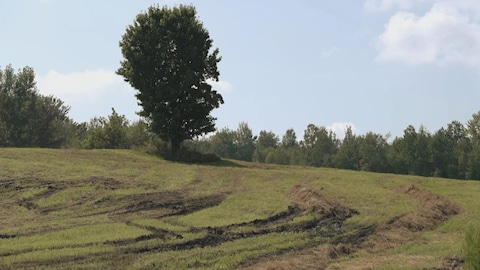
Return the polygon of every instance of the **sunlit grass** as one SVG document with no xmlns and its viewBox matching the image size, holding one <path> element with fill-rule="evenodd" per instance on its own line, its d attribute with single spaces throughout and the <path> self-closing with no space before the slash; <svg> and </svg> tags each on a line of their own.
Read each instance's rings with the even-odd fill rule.
<svg viewBox="0 0 480 270">
<path fill-rule="evenodd" d="M 0 254 L 4 255 L 10 255 L 11 253 L 49 249 L 68 246 L 78 246 L 96 243 L 103 243 L 107 241 L 113 241 L 117 240 L 128 239 L 150 234 L 150 231 L 130 226 L 120 223 L 114 223 L 110 224 L 99 224 L 76 227 L 68 229 L 31 236 L 5 239 L 0 239 Z"/>
<path fill-rule="evenodd" d="M 301 247 L 306 245 L 312 241 L 311 235 L 304 233 L 274 233 L 270 234 L 246 239 L 241 239 L 231 242 L 224 243 L 218 246 L 194 249 L 187 252 L 183 251 L 171 251 L 159 253 L 142 255 L 135 263 L 132 267 L 136 269 L 157 269 L 160 267 L 163 269 L 185 269 L 189 268 L 202 269 L 234 269 L 239 263 L 262 256 L 262 254 L 272 254 L 284 250 L 289 250 L 295 247 Z M 257 252 L 262 249 L 261 253 Z"/>
<path fill-rule="evenodd" d="M 38 200 L 37 203 L 40 207 L 48 207 L 58 205 L 64 205 L 68 206 L 70 202 L 74 202 L 77 200 L 88 197 L 92 194 L 95 189 L 95 186 L 83 186 L 81 187 L 71 187 L 65 190 L 59 191 L 48 197 Z"/>
<path fill-rule="evenodd" d="M 68 258 L 76 258 L 86 256 L 90 256 L 93 254 L 113 252 L 118 248 L 110 245 L 100 244 L 93 244 L 88 246 L 76 247 L 68 247 L 41 249 L 3 257 L 2 262 L 3 263 L 12 267 L 15 267 L 14 263 L 18 262 L 29 263 L 33 263 L 53 261 L 64 260 L 68 260 Z"/>
<path fill-rule="evenodd" d="M 465 257 L 465 261 L 466 269 L 480 269 L 480 224 L 470 224 L 467 229 L 462 247 L 463 253 Z"/>
<path fill-rule="evenodd" d="M 48 263 L 45 268 L 71 269 L 68 259 L 77 258 L 78 268 L 99 269 L 119 266 L 131 269 L 183 269 L 188 267 L 198 269 L 231 269 L 240 264 L 259 257 L 285 252 L 329 240 L 317 238 L 309 233 L 276 233 L 221 243 L 220 245 L 176 251 L 135 253 L 139 251 L 166 245 L 175 245 L 207 236 L 206 227 L 228 226 L 267 218 L 286 210 L 293 204 L 288 193 L 297 184 L 311 188 L 327 200 L 356 210 L 360 213 L 347 220 L 343 227 L 346 230 L 385 222 L 397 216 L 411 212 L 420 206 L 407 195 L 397 192 L 395 187 L 414 184 L 454 201 L 460 206 L 461 212 L 433 230 L 420 233 L 418 239 L 377 254 L 362 252 L 339 260 L 347 261 L 353 259 L 376 260 L 375 269 L 430 269 L 438 266 L 443 257 L 463 256 L 461 247 L 468 223 L 477 222 L 480 215 L 480 182 L 451 180 L 316 168 L 256 164 L 237 162 L 240 166 L 190 165 L 170 162 L 138 152 L 126 150 L 63 150 L 41 149 L 1 149 L 0 154 L 0 180 L 8 180 L 8 184 L 0 185 L 0 234 L 6 236 L 0 240 L 0 268 L 22 268 L 31 264 L 32 269 L 43 267 L 36 262 Z M 128 207 L 142 201 L 141 196 L 148 193 L 178 191 L 184 199 L 219 194 L 226 197 L 220 204 L 184 215 L 165 216 L 177 209 L 146 209 L 130 212 Z M 271 224 L 264 227 L 270 229 L 282 225 L 294 225 L 315 219 L 315 212 L 286 220 L 281 224 Z M 151 235 L 150 227 L 167 231 L 164 238 L 156 236 L 152 239 L 137 241 L 137 237 Z M 253 224 L 232 228 L 229 232 L 251 232 L 260 229 Z M 152 204 L 157 203 L 152 195 Z M 403 257 L 411 261 L 402 262 Z M 128 240 L 119 244 L 113 242 Z"/>
<path fill-rule="evenodd" d="M 232 224 L 252 221 L 256 219 L 263 219 L 286 210 L 291 203 L 283 194 L 273 193 L 266 195 L 264 191 L 259 195 L 256 191 L 252 191 L 246 194 L 240 193 L 230 195 L 218 206 L 209 208 L 178 218 L 178 221 L 182 224 L 194 227 L 223 226 Z"/>
</svg>

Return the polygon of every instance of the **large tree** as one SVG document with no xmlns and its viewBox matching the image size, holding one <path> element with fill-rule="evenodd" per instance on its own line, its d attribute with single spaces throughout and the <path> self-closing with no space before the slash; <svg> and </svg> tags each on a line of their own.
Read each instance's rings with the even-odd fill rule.
<svg viewBox="0 0 480 270">
<path fill-rule="evenodd" d="M 158 134 L 160 138 L 171 143 L 172 152 L 176 153 L 180 148 L 183 141 L 215 130 L 215 118 L 210 115 L 211 111 L 223 103 L 223 97 L 208 83 L 208 79 L 218 81 L 219 72 L 216 64 L 221 60 L 218 49 L 212 50 L 212 40 L 202 23 L 197 18 L 194 6 L 181 5 L 173 8 L 152 6 L 147 11 L 138 15 L 132 25 L 128 26 L 120 42 L 121 51 L 125 59 L 121 62 L 121 66 L 117 72 L 138 91 L 136 96 L 142 109 L 138 114 L 147 119 L 154 133 Z"/>
</svg>

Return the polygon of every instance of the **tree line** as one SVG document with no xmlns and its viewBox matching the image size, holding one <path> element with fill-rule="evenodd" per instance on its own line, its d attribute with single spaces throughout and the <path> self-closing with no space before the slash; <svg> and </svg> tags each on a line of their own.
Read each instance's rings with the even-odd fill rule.
<svg viewBox="0 0 480 270">
<path fill-rule="evenodd" d="M 124 116 L 118 114 L 112 107 L 112 113 L 108 118 L 102 117 L 95 117 L 88 122 L 78 123 L 67 116 L 70 109 L 62 100 L 51 95 L 47 96 L 40 94 L 36 84 L 34 70 L 30 67 L 25 67 L 16 71 L 10 64 L 0 71 L 0 147 L 30 147 L 53 148 L 130 148 L 144 144 L 150 139 L 145 122 L 140 121 L 131 123 Z"/>
<path fill-rule="evenodd" d="M 354 134 L 352 127 L 347 127 L 343 139 L 337 138 L 336 134 L 325 127 L 311 124 L 306 127 L 302 138 L 298 138 L 294 130 L 290 128 L 280 137 L 271 131 L 262 130 L 258 135 L 254 135 L 247 123 L 243 122 L 234 130 L 227 128 L 219 129 L 213 136 L 186 140 L 180 145 L 190 153 L 199 153 L 216 155 L 222 158 L 273 164 L 326 167 L 364 171 L 431 176 L 460 179 L 480 179 L 480 111 L 465 124 L 455 121 L 431 134 L 423 125 L 417 129 L 411 125 L 406 128 L 402 137 L 397 137 L 390 141 L 390 136 L 371 132 L 361 135 Z M 153 132 L 147 119 L 131 122 L 112 108 L 112 113 L 106 117 L 95 117 L 88 122 L 77 123 L 68 117 L 69 107 L 61 100 L 53 96 L 42 96 L 36 87 L 34 70 L 28 67 L 15 71 L 10 64 L 4 70 L 0 69 L 0 147 L 38 147 L 61 148 L 106 149 L 141 149 L 151 153 L 164 155 L 168 154 L 169 142 Z"/>
<path fill-rule="evenodd" d="M 208 138 L 189 142 L 185 145 L 195 150 L 214 153 L 224 158 L 234 159 L 264 163 L 326 167 L 363 171 L 441 177 L 459 179 L 480 179 L 480 112 L 477 112 L 465 125 L 455 120 L 431 134 L 423 125 L 417 129 L 410 125 L 404 130 L 403 136 L 394 138 L 390 143 L 390 135 L 383 135 L 371 132 L 361 135 L 354 134 L 352 127 L 347 127 L 344 139 L 338 139 L 335 133 L 322 126 L 308 125 L 303 134 L 303 138 L 298 140 L 294 130 L 289 128 L 281 138 L 272 132 L 263 130 L 255 137 L 247 123 L 240 123 L 236 130 L 225 128 Z"/>
</svg>

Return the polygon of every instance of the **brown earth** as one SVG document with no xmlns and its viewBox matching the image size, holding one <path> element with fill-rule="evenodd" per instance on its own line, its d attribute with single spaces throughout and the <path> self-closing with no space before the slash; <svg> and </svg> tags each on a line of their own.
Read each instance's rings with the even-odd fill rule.
<svg viewBox="0 0 480 270">
<path fill-rule="evenodd" d="M 150 233 L 130 240 L 114 241 L 105 244 L 123 247 L 123 252 L 132 254 L 176 250 L 186 250 L 218 245 L 222 243 L 274 233 L 285 232 L 310 232 L 313 238 L 319 236 L 330 239 L 329 243 L 321 242 L 314 242 L 297 250 L 286 250 L 264 256 L 238 266 L 241 269 L 326 269 L 330 261 L 363 250 L 370 253 L 379 254 L 386 249 L 415 240 L 425 230 L 432 230 L 460 211 L 457 205 L 429 191 L 413 185 L 397 188 L 396 191 L 406 194 L 420 206 L 416 211 L 392 219 L 384 224 L 356 228 L 347 231 L 342 227 L 345 220 L 359 213 L 355 210 L 345 207 L 334 201 L 328 200 L 314 189 L 304 185 L 295 185 L 288 194 L 292 204 L 288 209 L 266 218 L 220 227 L 190 228 L 189 232 L 200 233 L 205 236 L 191 240 L 169 242 L 159 240 L 160 245 L 141 248 L 128 248 L 129 244 L 139 243 L 153 239 L 183 239 L 182 232 L 171 231 L 145 226 Z M 192 196 L 188 188 L 180 190 L 155 192 L 131 195 L 108 195 L 108 191 L 127 187 L 122 183 L 114 179 L 94 177 L 74 183 L 55 181 L 40 181 L 36 179 L 12 180 L 0 180 L 0 187 L 4 190 L 20 191 L 30 188 L 46 187 L 46 191 L 40 194 L 13 202 L 45 217 L 54 212 L 68 210 L 72 213 L 76 213 L 76 206 L 86 216 L 105 215 L 118 222 L 124 222 L 129 225 L 141 227 L 128 220 L 130 216 L 141 212 L 143 217 L 158 218 L 177 215 L 184 215 L 218 205 L 225 199 L 228 194 L 221 193 L 204 196 Z M 47 207 L 39 207 L 37 201 L 73 186 L 81 187 L 94 185 L 96 190 L 65 205 L 58 205 Z M 329 269 L 371 269 L 358 257 Z M 63 229 L 46 227 L 33 232 L 22 232 L 23 236 L 37 233 Z M 451 265 L 462 266 L 462 260 L 449 259 Z M 312 217 L 295 223 L 294 219 L 307 215 Z M 42 262 L 32 262 L 21 267 L 34 267 Z M 10 238 L 19 236 L 2 234 L 0 238 Z M 76 260 L 88 259 L 76 257 Z M 459 269 L 450 267 L 441 269 Z M 97 254 L 104 256 L 109 254 Z"/>
<path fill-rule="evenodd" d="M 379 261 L 374 261 L 370 258 L 355 258 L 329 267 L 329 262 L 340 257 L 350 255 L 360 250 L 379 255 L 387 249 L 412 241 L 419 237 L 422 231 L 434 229 L 454 215 L 458 214 L 460 210 L 458 206 L 452 202 L 427 190 L 414 185 L 409 185 L 396 188 L 396 191 L 407 195 L 418 204 L 418 209 L 413 212 L 394 218 L 373 228 L 372 233 L 364 233 L 363 237 L 359 237 L 345 241 L 338 241 L 284 254 L 278 255 L 263 259 L 252 265 L 243 266 L 239 269 L 359 269 L 373 269 L 377 263 L 382 263 L 381 255 Z M 305 209 L 320 209 L 327 212 L 340 206 L 326 200 L 312 189 L 296 185 L 290 193 L 292 200 Z M 463 269 L 463 260 L 456 258 L 445 258 L 441 265 L 434 269 Z M 368 231 L 366 227 L 358 231 Z"/>
</svg>

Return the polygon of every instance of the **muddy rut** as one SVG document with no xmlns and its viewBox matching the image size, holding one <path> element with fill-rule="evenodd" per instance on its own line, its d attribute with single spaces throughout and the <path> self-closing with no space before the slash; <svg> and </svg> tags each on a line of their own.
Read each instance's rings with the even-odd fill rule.
<svg viewBox="0 0 480 270">
<path fill-rule="evenodd" d="M 301 251 L 265 259 L 252 264 L 240 266 L 239 269 L 372 269 L 372 263 L 363 259 L 353 259 L 328 268 L 328 264 L 331 260 L 350 255 L 361 250 L 371 253 L 377 254 L 390 248 L 415 240 L 423 231 L 433 229 L 460 212 L 460 208 L 454 203 L 427 190 L 414 185 L 397 187 L 395 191 L 405 194 L 419 205 L 417 210 L 407 214 L 395 217 L 383 224 L 368 228 L 361 228 L 355 236 L 328 244 L 305 249 Z M 324 201 L 311 190 L 305 187 L 296 187 L 293 191 L 293 200 L 307 208 L 314 208 L 318 205 L 322 205 L 326 209 L 332 209 L 331 203 Z M 443 266 L 434 269 L 462 269 L 463 261 L 455 258 L 444 258 Z"/>
<path fill-rule="evenodd" d="M 33 188 L 42 188 L 43 191 L 30 197 L 10 202 L 45 217 L 60 211 L 75 213 L 77 209 L 84 216 L 107 215 L 111 220 L 148 230 L 149 234 L 143 235 L 136 238 L 105 242 L 104 244 L 116 246 L 126 254 L 139 254 L 151 252 L 177 251 L 216 246 L 226 242 L 284 232 L 298 232 L 309 233 L 313 239 L 324 239 L 309 242 L 307 246 L 299 247 L 294 251 L 288 250 L 278 251 L 274 254 L 264 254 L 258 258 L 238 266 L 243 269 L 325 269 L 330 260 L 362 250 L 374 253 L 414 240 L 422 231 L 433 229 L 461 210 L 455 204 L 429 191 L 413 185 L 398 187 L 396 191 L 405 194 L 419 205 L 417 211 L 393 218 L 384 224 L 374 226 L 358 227 L 347 232 L 343 223 L 349 218 L 360 213 L 356 210 L 327 199 L 310 186 L 295 185 L 287 194 L 292 203 L 288 208 L 269 217 L 225 226 L 213 227 L 190 228 L 186 231 L 175 231 L 135 224 L 131 217 L 138 214 L 145 218 L 160 218 L 185 215 L 221 204 L 229 194 L 222 193 L 199 196 L 192 196 L 188 189 L 169 191 L 154 191 L 141 194 L 119 195 L 109 191 L 130 188 L 115 179 L 94 177 L 73 183 L 57 181 L 19 180 L 0 180 L 0 188 L 6 191 L 23 191 Z M 94 186 L 88 192 L 71 200 L 67 204 L 51 205 L 41 208 L 39 201 L 72 187 L 83 187 Z M 0 238 L 6 239 L 65 229 L 45 227 L 32 232 L 26 231 L 20 234 L 0 234 Z M 75 257 L 75 260 L 86 260 L 96 256 L 102 257 L 109 254 L 104 253 L 85 257 Z M 43 263 L 34 261 L 18 266 L 25 267 L 34 267 Z M 140 245 L 152 239 L 162 239 L 155 245 Z M 185 233 L 200 235 L 196 238 L 187 240 Z M 352 267 L 346 263 L 345 269 Z"/>
</svg>

